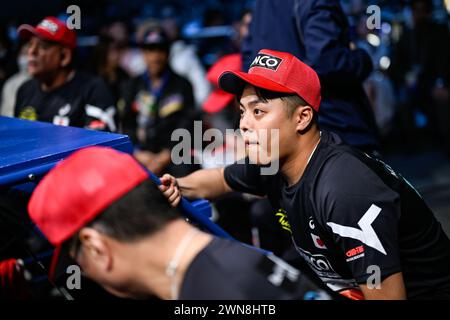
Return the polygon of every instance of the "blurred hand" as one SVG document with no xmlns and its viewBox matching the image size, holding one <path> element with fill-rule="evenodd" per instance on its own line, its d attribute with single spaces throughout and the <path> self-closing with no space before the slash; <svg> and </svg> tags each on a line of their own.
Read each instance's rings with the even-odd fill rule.
<svg viewBox="0 0 450 320">
<path fill-rule="evenodd" d="M 176 178 L 168 174 L 164 174 L 160 179 L 161 180 L 161 184 L 159 187 L 160 190 L 167 199 L 172 207 L 176 207 L 179 203 L 181 200 L 181 194 L 178 183 Z"/>
<path fill-rule="evenodd" d="M 169 150 L 164 148 L 161 152 L 157 153 L 150 163 L 146 167 L 156 175 L 161 175 L 169 164 L 171 160 L 171 154 Z"/>
<path fill-rule="evenodd" d="M 147 167 L 148 167 L 149 164 L 153 162 L 156 156 L 157 155 L 149 151 L 145 151 L 139 150 L 134 152 L 134 156 L 138 162 Z"/>
<path fill-rule="evenodd" d="M 135 151 L 134 155 L 137 160 L 148 169 L 156 175 L 162 174 L 167 165 L 170 163 L 170 151 L 165 149 L 158 153 L 153 153 L 149 151 L 145 151 L 139 150 L 140 151 Z"/>
</svg>

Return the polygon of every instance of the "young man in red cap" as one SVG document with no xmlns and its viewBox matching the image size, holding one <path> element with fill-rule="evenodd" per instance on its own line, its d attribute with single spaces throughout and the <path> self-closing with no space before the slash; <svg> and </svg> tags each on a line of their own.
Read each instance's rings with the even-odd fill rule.
<svg viewBox="0 0 450 320">
<path fill-rule="evenodd" d="M 132 156 L 105 147 L 91 147 L 76 152 L 50 171 L 39 184 L 33 193 L 28 206 L 31 219 L 53 245 L 57 247 L 50 272 L 52 277 L 64 253 L 68 253 L 80 266 L 86 276 L 99 283 L 109 292 L 119 297 L 138 298 L 147 298 L 155 295 L 162 299 L 298 299 L 309 298 L 312 294 L 317 298 L 329 298 L 327 294 L 310 281 L 299 271 L 272 255 L 267 255 L 233 241 L 219 238 L 203 232 L 185 221 L 176 209 L 172 208 L 142 167 Z"/>
<path fill-rule="evenodd" d="M 328 287 L 352 298 L 378 299 L 439 298 L 450 298 L 450 242 L 432 213 L 418 193 L 400 176 L 384 163 L 345 145 L 336 134 L 318 130 L 317 115 L 321 99 L 319 79 L 315 71 L 290 54 L 271 50 L 261 50 L 252 63 L 248 72 L 225 72 L 220 76 L 219 83 L 222 89 L 236 95 L 241 109 L 240 129 L 246 143 L 249 159 L 245 164 L 236 163 L 223 169 L 202 170 L 178 179 L 168 175 L 163 176 L 161 189 L 174 207 L 179 203 L 180 197 L 213 199 L 233 190 L 267 196 L 275 210 L 282 227 L 290 233 L 296 250 Z M 278 129 L 278 151 L 272 150 L 271 143 L 266 147 L 263 137 L 269 129 Z M 261 174 L 268 163 L 279 162 L 279 171 L 273 175 Z M 271 155 L 268 162 L 262 162 L 258 155 L 263 153 Z"/>
<path fill-rule="evenodd" d="M 74 52 L 76 45 L 76 31 L 68 28 L 65 23 L 54 17 L 47 17 L 34 27 L 30 25 L 21 25 L 18 29 L 19 37 L 25 40 L 29 40 L 27 53 L 28 61 L 28 72 L 33 78 L 22 85 L 18 90 L 14 113 L 16 117 L 31 120 L 50 122 L 54 124 L 68 126 L 85 127 L 90 129 L 116 131 L 114 116 L 115 112 L 114 100 L 102 80 L 93 76 L 76 71 L 73 66 Z"/>
</svg>

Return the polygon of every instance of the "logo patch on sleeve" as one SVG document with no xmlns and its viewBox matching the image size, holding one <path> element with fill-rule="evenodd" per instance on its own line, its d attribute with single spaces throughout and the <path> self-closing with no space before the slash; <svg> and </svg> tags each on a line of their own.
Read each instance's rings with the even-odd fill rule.
<svg viewBox="0 0 450 320">
<path fill-rule="evenodd" d="M 275 71 L 277 70 L 282 61 L 282 59 L 271 55 L 265 54 L 258 54 L 253 61 L 250 66 L 250 68 L 256 67 L 260 67 Z"/>
<path fill-rule="evenodd" d="M 363 244 L 347 251 L 345 256 L 349 257 L 345 260 L 348 262 L 355 260 L 364 256 L 364 254 L 365 256 Z"/>
<path fill-rule="evenodd" d="M 354 227 L 346 226 L 331 222 L 328 222 L 327 225 L 332 228 L 333 233 L 340 235 L 341 237 L 345 237 L 355 239 L 360 241 L 387 256 L 387 254 L 384 248 L 375 231 L 372 226 L 372 224 L 378 216 L 382 210 L 382 209 L 373 204 L 371 206 L 360 219 L 358 222 L 359 229 Z"/>
</svg>

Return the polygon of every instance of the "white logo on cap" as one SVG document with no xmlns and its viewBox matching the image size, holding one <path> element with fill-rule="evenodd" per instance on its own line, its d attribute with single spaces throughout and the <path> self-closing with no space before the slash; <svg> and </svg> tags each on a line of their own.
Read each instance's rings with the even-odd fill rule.
<svg viewBox="0 0 450 320">
<path fill-rule="evenodd" d="M 43 20 L 39 25 L 41 27 L 45 29 L 46 29 L 53 34 L 55 34 L 56 33 L 58 29 L 58 25 L 55 23 L 51 21 L 47 20 Z"/>
<path fill-rule="evenodd" d="M 250 66 L 250 68 L 255 67 L 261 67 L 276 71 L 278 67 L 282 61 L 282 59 L 271 55 L 265 54 L 258 54 L 255 58 Z"/>
</svg>

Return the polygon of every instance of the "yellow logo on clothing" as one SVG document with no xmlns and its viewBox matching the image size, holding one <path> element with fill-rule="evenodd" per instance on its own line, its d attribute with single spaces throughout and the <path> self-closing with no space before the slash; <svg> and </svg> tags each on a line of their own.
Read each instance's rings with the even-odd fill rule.
<svg viewBox="0 0 450 320">
<path fill-rule="evenodd" d="M 31 106 L 26 106 L 19 114 L 19 118 L 27 120 L 36 121 L 38 118 L 35 108 Z"/>
<path fill-rule="evenodd" d="M 285 210 L 280 208 L 276 213 L 276 214 L 274 215 L 278 217 L 278 221 L 283 229 L 287 230 L 288 232 L 292 234 L 291 227 L 289 222 L 287 218 L 287 214 Z"/>
</svg>

